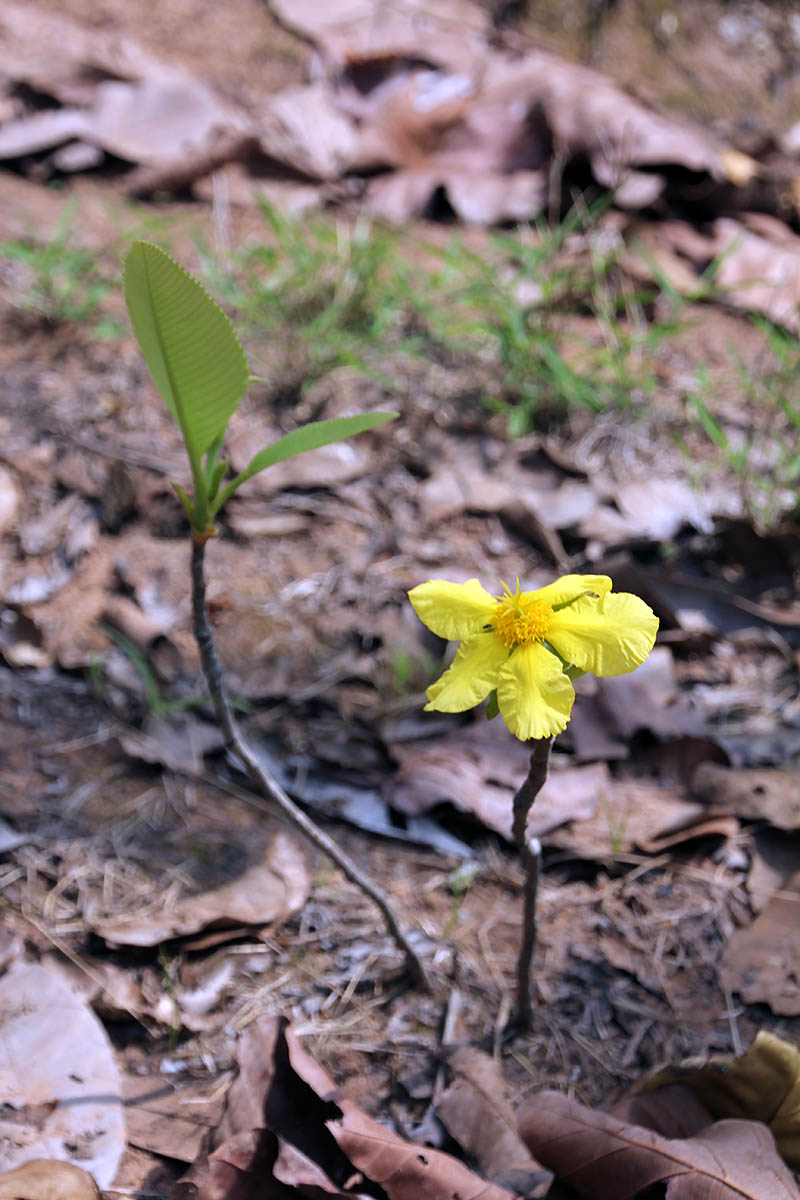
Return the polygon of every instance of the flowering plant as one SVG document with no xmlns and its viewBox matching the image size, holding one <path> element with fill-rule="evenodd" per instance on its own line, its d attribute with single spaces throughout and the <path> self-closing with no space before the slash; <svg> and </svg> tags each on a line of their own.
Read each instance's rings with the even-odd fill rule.
<svg viewBox="0 0 800 1200">
<path fill-rule="evenodd" d="M 490 595 L 475 578 L 460 584 L 437 579 L 416 586 L 408 595 L 423 624 L 440 637 L 461 642 L 452 665 L 428 689 L 426 711 L 463 712 L 490 696 L 489 716 L 499 713 L 512 733 L 521 740 L 550 738 L 567 727 L 575 697 L 572 679 L 586 672 L 605 677 L 632 672 L 649 656 L 658 630 L 658 618 L 640 598 L 628 593 L 614 593 L 608 576 L 570 574 L 536 591 L 522 591 L 518 580 L 514 593 L 505 585 L 500 596 Z"/>
</svg>

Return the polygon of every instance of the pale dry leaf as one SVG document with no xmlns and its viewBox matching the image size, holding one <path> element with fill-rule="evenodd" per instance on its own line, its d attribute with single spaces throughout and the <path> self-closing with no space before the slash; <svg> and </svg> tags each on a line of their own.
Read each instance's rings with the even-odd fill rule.
<svg viewBox="0 0 800 1200">
<path fill-rule="evenodd" d="M 380 0 L 331 0 L 321 10 L 318 0 L 270 0 L 270 9 L 282 23 L 321 48 L 332 71 L 360 59 L 419 59 L 422 48 L 436 61 L 455 68 L 463 67 L 465 54 L 482 52 L 491 30 L 488 10 L 465 0 L 438 0 L 434 7 L 422 0 L 403 0 L 387 4 Z"/>
<path fill-rule="evenodd" d="M 282 920 L 301 909 L 308 898 L 310 882 L 307 864 L 301 847 L 289 834 L 281 830 L 273 836 L 263 857 L 234 880 L 216 888 L 183 897 L 168 907 L 145 914 L 134 911 L 115 918 L 96 916 L 90 911 L 85 914 L 88 926 L 109 943 L 152 947 L 169 939 L 194 933 L 212 926 L 264 925 Z"/>
<path fill-rule="evenodd" d="M 695 1137 L 675 1140 L 587 1108 L 556 1092 L 544 1091 L 523 1107 L 520 1118 L 521 1134 L 534 1155 L 574 1189 L 582 1200 L 634 1200 L 640 1192 L 658 1183 L 665 1185 L 664 1200 L 767 1200 L 800 1200 L 800 1191 L 777 1152 L 772 1134 L 763 1124 L 754 1121 L 728 1120 L 717 1122 Z"/>
<path fill-rule="evenodd" d="M 797 965 L 800 960 L 800 872 L 796 872 L 772 897 L 768 904 L 748 927 L 736 930 L 723 951 L 720 976 L 728 990 L 739 994 L 748 1003 L 765 1003 L 776 1013 L 789 1016 L 800 1016 L 800 981 Z"/>
<path fill-rule="evenodd" d="M 758 820 L 764 819 L 780 830 L 791 831 L 800 829 L 800 770 L 788 768 L 769 768 L 759 769 L 728 767 L 707 761 L 698 767 L 692 778 L 692 792 L 703 800 L 737 816 Z"/>
<path fill-rule="evenodd" d="M 718 264 L 714 278 L 715 286 L 725 294 L 726 299 L 737 307 L 761 313 L 773 321 L 795 332 L 800 326 L 800 237 L 795 237 L 793 244 L 775 243 L 730 219 L 724 218 L 714 222 L 713 231 Z"/>
<path fill-rule="evenodd" d="M 21 1166 L 0 1174 L 0 1200 L 99 1200 L 99 1193 L 92 1177 L 78 1166 L 66 1162 L 46 1159 L 32 1159 Z"/>
<path fill-rule="evenodd" d="M 32 1158 L 78 1159 L 92 1174 L 100 1187 L 110 1186 L 125 1148 L 125 1130 L 119 1077 L 112 1049 L 101 1024 L 88 1006 L 80 1000 L 57 969 L 31 963 L 15 962 L 0 980 L 0 1094 L 5 1102 L 0 1125 L 0 1167 L 14 1167 Z"/>
</svg>

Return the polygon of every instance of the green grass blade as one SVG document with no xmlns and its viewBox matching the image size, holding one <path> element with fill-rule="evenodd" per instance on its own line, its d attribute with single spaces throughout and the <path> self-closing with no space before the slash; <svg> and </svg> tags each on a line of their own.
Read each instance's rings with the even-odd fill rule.
<svg viewBox="0 0 800 1200">
<path fill-rule="evenodd" d="M 392 412 L 373 412 L 309 423 L 294 430 L 256 454 L 248 465 L 223 491 L 213 506 L 213 513 L 217 512 L 234 491 L 249 478 L 275 464 L 308 451 L 313 450 L 357 434 L 396 418 L 399 414 Z"/>
<path fill-rule="evenodd" d="M 245 355 L 228 318 L 209 296 L 203 286 L 154 244 L 138 241 L 132 247 L 125 260 L 125 296 L 130 318 L 145 361 L 169 410 L 182 431 L 193 465 L 217 437 L 221 437 L 247 386 L 249 372 Z"/>
</svg>

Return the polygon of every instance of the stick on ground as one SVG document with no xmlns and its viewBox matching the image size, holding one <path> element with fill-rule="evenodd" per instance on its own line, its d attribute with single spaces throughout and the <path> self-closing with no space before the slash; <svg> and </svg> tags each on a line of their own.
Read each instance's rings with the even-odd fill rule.
<svg viewBox="0 0 800 1200">
<path fill-rule="evenodd" d="M 349 857 L 328 834 L 318 828 L 308 815 L 295 803 L 264 767 L 238 726 L 228 695 L 212 629 L 208 618 L 205 583 L 205 540 L 193 540 L 191 565 L 192 587 L 193 631 L 199 648 L 203 670 L 218 722 L 228 746 L 243 763 L 252 782 L 265 798 L 275 803 L 294 826 L 311 842 L 321 850 L 342 870 L 346 877 L 370 898 L 381 912 L 389 932 L 404 955 L 408 973 L 416 984 L 427 989 L 430 985 L 422 963 L 408 940 L 386 895 Z"/>
</svg>

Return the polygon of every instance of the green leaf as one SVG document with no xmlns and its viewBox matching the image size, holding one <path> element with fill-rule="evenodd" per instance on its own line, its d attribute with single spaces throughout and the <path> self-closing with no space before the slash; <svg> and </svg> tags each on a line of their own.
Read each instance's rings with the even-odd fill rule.
<svg viewBox="0 0 800 1200">
<path fill-rule="evenodd" d="M 135 241 L 125 260 L 125 297 L 131 321 L 145 361 L 168 408 L 181 429 L 195 474 L 201 456 L 214 441 L 221 437 L 246 388 L 249 374 L 245 355 L 229 320 L 200 284 L 164 252 L 151 243 Z"/>
<path fill-rule="evenodd" d="M 225 488 L 212 508 L 212 516 L 239 486 L 254 475 L 277 463 L 305 452 L 316 449 L 365 431 L 385 422 L 396 419 L 399 414 L 392 412 L 373 412 L 309 423 L 293 431 L 256 454 L 246 468 Z"/>
</svg>

